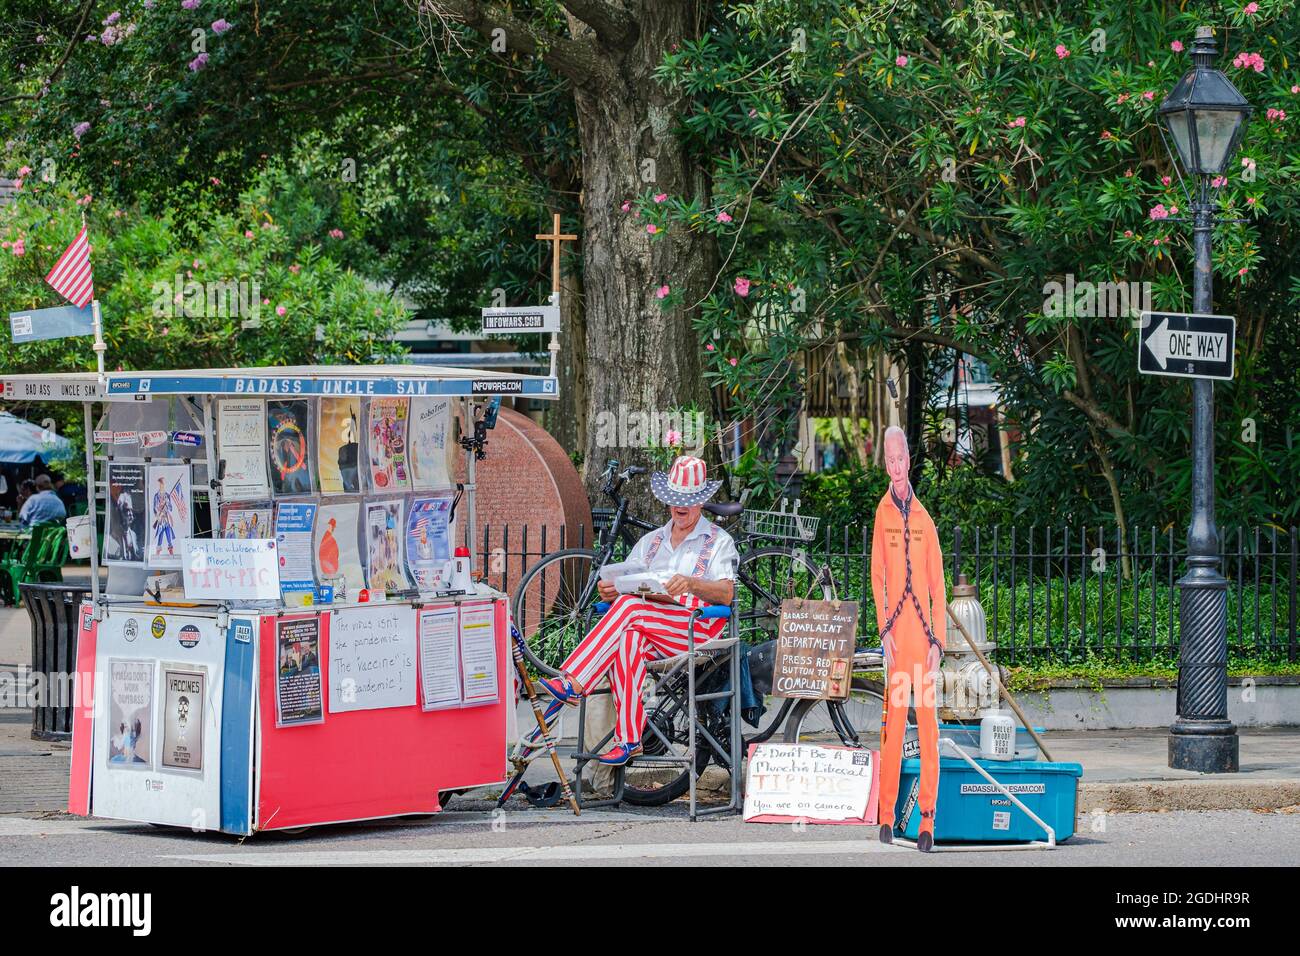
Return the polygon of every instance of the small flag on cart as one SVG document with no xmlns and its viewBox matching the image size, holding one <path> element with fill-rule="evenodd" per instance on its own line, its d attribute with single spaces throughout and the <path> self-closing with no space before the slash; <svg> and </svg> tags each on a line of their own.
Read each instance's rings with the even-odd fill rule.
<svg viewBox="0 0 1300 956">
<path fill-rule="evenodd" d="M 182 480 L 178 478 L 169 493 L 169 497 L 176 510 L 177 515 L 180 521 L 184 523 L 189 521 L 188 508 L 189 503 L 182 487 Z"/>
<path fill-rule="evenodd" d="M 78 308 L 86 306 L 93 298 L 93 279 L 89 253 L 87 228 L 84 224 L 76 237 L 64 252 L 45 278 L 46 282 Z"/>
</svg>

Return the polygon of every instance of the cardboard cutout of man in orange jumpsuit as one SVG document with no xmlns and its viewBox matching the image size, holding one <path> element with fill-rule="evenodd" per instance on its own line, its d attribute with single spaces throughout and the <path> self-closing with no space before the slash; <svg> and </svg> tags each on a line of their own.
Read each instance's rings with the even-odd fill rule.
<svg viewBox="0 0 1300 956">
<path fill-rule="evenodd" d="M 917 848 L 927 853 L 932 847 L 939 771 L 936 679 L 946 637 L 946 607 L 943 559 L 934 522 L 914 494 L 909 481 L 910 456 L 905 432 L 891 426 L 884 435 L 885 466 L 892 483 L 876 510 L 871 557 L 872 588 L 888 674 L 885 723 L 880 764 L 880 840 L 892 843 L 900 770 L 910 697 L 914 692 L 921 765 L 918 801 L 921 817 Z"/>
</svg>

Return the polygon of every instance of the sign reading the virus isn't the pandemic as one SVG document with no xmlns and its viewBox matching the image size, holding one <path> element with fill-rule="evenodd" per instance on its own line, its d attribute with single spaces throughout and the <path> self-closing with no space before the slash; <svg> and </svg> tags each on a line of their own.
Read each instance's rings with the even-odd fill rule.
<svg viewBox="0 0 1300 956">
<path fill-rule="evenodd" d="M 782 603 L 774 661 L 773 692 L 776 696 L 822 700 L 846 698 L 849 692 L 859 607 L 858 602 L 788 599 Z"/>
<path fill-rule="evenodd" d="M 1235 318 L 1230 316 L 1152 312 L 1142 312 L 1139 321 L 1139 371 L 1144 374 L 1210 379 L 1231 380 L 1234 374 Z"/>
</svg>

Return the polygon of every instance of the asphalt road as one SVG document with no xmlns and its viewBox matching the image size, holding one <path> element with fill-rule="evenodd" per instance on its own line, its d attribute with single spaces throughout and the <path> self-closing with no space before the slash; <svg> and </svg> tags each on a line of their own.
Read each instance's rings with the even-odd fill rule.
<svg viewBox="0 0 1300 956">
<path fill-rule="evenodd" d="M 212 866 L 555 865 L 841 866 L 868 865 L 1162 866 L 1175 867 L 1294 865 L 1300 860 L 1300 815 L 1284 812 L 1221 811 L 1101 814 L 1082 817 L 1077 835 L 1052 851 L 937 852 L 926 856 L 910 848 L 881 846 L 867 828 L 744 824 L 735 815 L 690 823 L 680 806 L 657 811 L 588 812 L 579 820 L 564 810 L 492 812 L 486 803 L 461 799 L 440 816 L 313 829 L 298 837 L 264 834 L 246 840 L 143 825 L 65 817 L 42 819 L 0 815 L 0 865 Z"/>
</svg>

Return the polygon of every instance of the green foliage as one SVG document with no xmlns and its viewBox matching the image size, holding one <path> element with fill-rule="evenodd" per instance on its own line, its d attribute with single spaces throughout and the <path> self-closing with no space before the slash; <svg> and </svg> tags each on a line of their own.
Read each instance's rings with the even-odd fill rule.
<svg viewBox="0 0 1300 956">
<path fill-rule="evenodd" d="M 1155 106 L 1190 64 L 1183 50 L 1208 12 L 1101 0 L 1059 8 L 918 2 L 862 5 L 842 0 L 793 0 L 716 7 L 713 30 L 666 58 L 659 75 L 691 98 L 681 129 L 713 163 L 714 207 L 732 220 L 677 224 L 718 232 L 728 268 L 697 319 L 711 382 L 722 387 L 735 415 L 762 420 L 800 394 L 799 349 L 841 339 L 866 354 L 885 350 L 922 368 L 920 384 L 932 383 L 932 357 L 956 347 L 989 363 L 1011 428 L 1019 433 L 1014 488 L 997 494 L 1015 516 L 1032 512 L 1041 521 L 1096 523 L 1117 518 L 1107 471 L 1112 467 L 1129 522 L 1183 525 L 1189 503 L 1188 384 L 1137 375 L 1135 330 L 1116 302 L 1093 312 L 1051 308 L 1047 282 L 1150 283 L 1154 308 L 1187 309 L 1191 300 L 1190 228 L 1176 220 L 1189 206 L 1157 130 Z M 1257 108 L 1224 184 L 1213 190 L 1223 220 L 1215 232 L 1216 309 L 1239 317 L 1238 371 L 1235 381 L 1218 385 L 1219 513 L 1222 521 L 1299 521 L 1300 334 L 1294 227 L 1300 207 L 1300 99 L 1290 51 L 1300 48 L 1300 19 L 1294 2 L 1277 2 L 1219 23 L 1220 65 Z M 1232 64 L 1241 52 L 1259 52 L 1268 64 L 1262 72 Z M 952 445 L 936 441 L 923 451 L 936 466 L 948 458 Z M 1248 419 L 1256 424 L 1253 442 L 1242 438 Z"/>
</svg>

